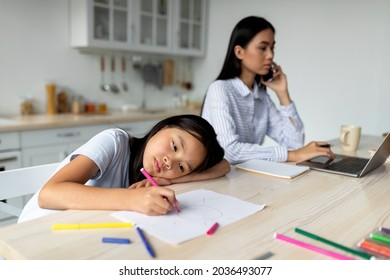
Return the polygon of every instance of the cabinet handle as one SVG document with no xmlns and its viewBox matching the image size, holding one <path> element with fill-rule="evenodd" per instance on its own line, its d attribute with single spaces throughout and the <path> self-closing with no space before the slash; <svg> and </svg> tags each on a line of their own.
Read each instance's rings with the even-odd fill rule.
<svg viewBox="0 0 390 280">
<path fill-rule="evenodd" d="M 57 137 L 64 138 L 73 137 L 80 136 L 81 133 L 79 132 L 69 132 L 65 133 L 57 133 Z"/>
<path fill-rule="evenodd" d="M 4 162 L 9 161 L 16 160 L 19 158 L 15 156 L 12 157 L 0 158 L 0 162 Z"/>
</svg>

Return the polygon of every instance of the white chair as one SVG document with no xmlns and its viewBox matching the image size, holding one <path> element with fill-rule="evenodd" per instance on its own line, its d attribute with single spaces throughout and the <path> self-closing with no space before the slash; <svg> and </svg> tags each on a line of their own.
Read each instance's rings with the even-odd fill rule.
<svg viewBox="0 0 390 280">
<path fill-rule="evenodd" d="M 55 171 L 59 164 L 57 163 L 53 163 L 51 164 L 41 165 L 30 167 L 16 169 L 4 171 L 0 172 L 0 201 L 0 211 L 16 217 L 19 217 L 22 211 L 22 208 L 7 203 L 3 201 L 19 197 L 22 197 L 33 194 L 41 188 L 51 176 Z"/>
</svg>

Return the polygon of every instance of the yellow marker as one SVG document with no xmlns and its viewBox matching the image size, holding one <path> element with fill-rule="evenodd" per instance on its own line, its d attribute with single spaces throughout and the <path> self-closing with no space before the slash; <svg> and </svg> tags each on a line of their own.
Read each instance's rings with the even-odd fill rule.
<svg viewBox="0 0 390 280">
<path fill-rule="evenodd" d="M 134 223 L 124 222 L 119 222 L 115 223 L 95 223 L 75 224 L 53 224 L 52 227 L 53 230 L 69 230 L 86 229 L 90 229 L 111 228 L 123 228 L 132 227 Z"/>
</svg>

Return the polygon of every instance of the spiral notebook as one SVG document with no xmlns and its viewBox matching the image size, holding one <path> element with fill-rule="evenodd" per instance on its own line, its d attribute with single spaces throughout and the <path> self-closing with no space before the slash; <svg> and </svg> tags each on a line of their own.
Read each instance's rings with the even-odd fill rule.
<svg viewBox="0 0 390 280">
<path fill-rule="evenodd" d="M 253 159 L 242 163 L 235 166 L 238 169 L 248 171 L 280 178 L 287 179 L 292 179 L 304 173 L 310 169 L 309 167 L 305 166 L 299 166 L 291 164 L 262 160 L 257 159 Z"/>
</svg>

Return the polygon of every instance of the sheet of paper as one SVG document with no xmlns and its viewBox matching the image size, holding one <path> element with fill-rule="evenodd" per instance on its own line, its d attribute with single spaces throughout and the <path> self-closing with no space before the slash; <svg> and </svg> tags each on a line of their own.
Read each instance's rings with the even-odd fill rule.
<svg viewBox="0 0 390 280">
<path fill-rule="evenodd" d="M 121 221 L 132 222 L 139 226 L 148 233 L 166 242 L 174 244 L 178 244 L 202 235 L 205 235 L 208 229 L 216 222 L 222 227 L 262 210 L 265 205 L 259 205 L 251 203 L 225 195 L 203 189 L 199 189 L 178 195 L 177 198 L 180 203 L 180 214 L 172 211 L 166 215 L 158 216 L 149 216 L 134 212 L 126 211 L 120 211 L 110 214 Z"/>
</svg>

